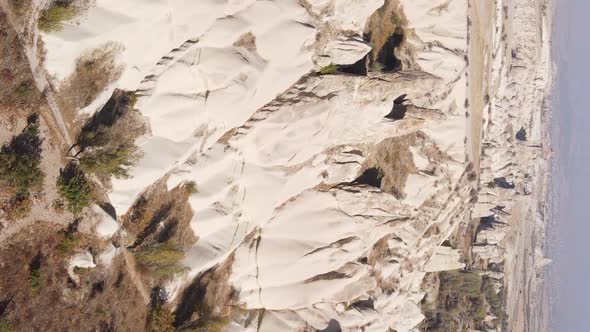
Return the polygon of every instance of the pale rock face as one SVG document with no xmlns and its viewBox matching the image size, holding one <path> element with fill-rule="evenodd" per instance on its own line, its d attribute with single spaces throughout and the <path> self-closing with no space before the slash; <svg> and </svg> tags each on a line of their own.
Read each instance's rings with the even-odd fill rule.
<svg viewBox="0 0 590 332">
<path fill-rule="evenodd" d="M 384 4 L 384 0 L 370 0 L 361 2 L 353 0 L 334 0 L 332 3 L 334 8 L 333 15 L 330 19 L 332 19 L 337 27 L 342 31 L 353 31 L 361 35 L 368 18 L 380 7 Z"/>
<path fill-rule="evenodd" d="M 451 248 L 452 247 L 441 246 L 431 258 L 425 267 L 424 272 L 433 272 L 451 270 L 464 268 L 465 264 L 460 261 L 462 254 L 459 250 Z"/>
<path fill-rule="evenodd" d="M 410 72 L 384 76 L 383 80 L 349 76 L 306 77 L 311 67 L 315 29 L 303 23 L 311 22 L 304 9 L 294 1 L 283 0 L 272 2 L 206 2 L 198 6 L 175 1 L 167 8 L 159 1 L 131 14 L 123 14 L 128 6 L 100 0 L 89 12 L 86 20 L 55 35 L 46 36 L 49 70 L 61 78 L 68 74 L 68 68 L 57 65 L 72 63 L 76 56 L 71 45 L 77 50 L 113 40 L 126 46 L 120 61 L 127 65 L 122 77 L 112 86 L 136 89 L 141 93 L 136 106 L 150 121 L 151 135 L 138 139 L 144 154 L 129 180 L 114 180 L 110 200 L 121 215 L 144 188 L 167 173 L 169 189 L 186 180 L 198 182 L 199 192 L 189 198 L 195 214 L 191 226 L 199 239 L 188 252 L 184 263 L 191 268 L 190 277 L 222 261 L 232 253 L 236 256 L 229 282 L 239 291 L 239 300 L 245 308 L 269 310 L 259 331 L 296 330 L 310 325 L 321 330 L 334 318 L 344 331 L 412 330 L 423 318 L 418 305 L 425 293 L 419 288 L 425 272 L 460 267 L 455 253 L 436 250 L 454 226 L 458 215 L 463 215 L 468 191 L 450 192 L 446 189 L 465 179 L 462 175 L 464 117 L 448 106 L 462 103 L 460 71 L 434 65 L 429 72 Z M 430 145 L 446 154 L 445 160 L 432 160 L 416 145 L 409 152 L 416 169 L 402 179 L 403 199 L 399 200 L 389 193 L 370 186 L 349 184 L 361 173 L 373 148 L 384 140 L 410 134 L 420 130 Z M 367 19 L 383 2 L 335 1 L 332 15 L 325 16 L 331 27 L 362 34 Z M 324 49 L 331 63 L 346 65 L 356 62 L 371 50 L 363 41 L 336 34 Z M 406 92 L 417 107 L 408 121 L 392 122 L 384 120 L 394 98 Z M 246 31 L 256 36 L 255 49 L 236 43 Z M 373 309 L 353 310 L 349 305 L 363 299 L 371 299 Z M 453 33 L 465 43 L 465 26 Z M 456 55 L 446 60 L 453 64 L 462 63 L 462 56 Z M 220 142 L 221 134 L 236 126 L 234 133 Z M 83 30 L 88 32 L 75 40 L 67 37 Z M 449 85 L 442 79 L 454 75 L 456 85 Z M 96 28 L 105 19 L 111 23 L 107 29 Z M 312 2 L 311 11 L 322 3 Z M 439 232 L 427 231 L 434 226 Z"/>
<path fill-rule="evenodd" d="M 111 243 L 109 243 L 103 251 L 98 257 L 98 261 L 99 263 L 104 265 L 105 266 L 110 266 L 113 260 L 118 253 L 120 251 Z"/>
<path fill-rule="evenodd" d="M 340 36 L 335 40 L 328 43 L 324 51 L 317 61 L 319 66 L 326 66 L 331 64 L 338 65 L 351 65 L 364 57 L 371 51 L 371 47 L 364 42 L 360 37 L 350 37 Z"/>
<path fill-rule="evenodd" d="M 194 181 L 200 189 L 188 199 L 194 213 L 190 226 L 198 239 L 187 252 L 184 262 L 191 272 L 167 286 L 173 301 L 191 278 L 233 256 L 229 284 L 237 290 L 240 304 L 246 310 L 266 309 L 261 325 L 247 327 L 238 319 L 227 327 L 233 331 L 295 331 L 310 327 L 321 330 L 337 321 L 342 331 L 415 331 L 424 317 L 419 306 L 425 294 L 421 284 L 427 272 L 464 268 L 459 251 L 441 245 L 471 213 L 469 181 L 465 171 L 466 152 L 464 138 L 467 131 L 464 104 L 466 96 L 467 1 L 452 1 L 442 10 L 435 10 L 431 0 L 400 0 L 413 33 L 406 42 L 414 48 L 418 70 L 384 74 L 373 77 L 346 75 L 309 75 L 315 65 L 351 65 L 368 54 L 371 49 L 361 38 L 367 20 L 384 1 L 329 0 L 223 1 L 128 1 L 98 0 L 79 24 L 45 36 L 48 71 L 59 79 L 68 76 L 80 51 L 112 40 L 125 46 L 119 61 L 126 66 L 121 78 L 109 86 L 138 91 L 137 109 L 149 120 L 151 133 L 137 139 L 143 155 L 128 179 L 112 179 L 113 189 L 108 198 L 121 216 L 144 189 L 164 177 L 169 190 L 186 181 Z M 419 134 L 419 139 L 407 144 L 408 161 L 388 170 L 386 176 L 402 191 L 395 196 L 391 188 L 354 182 L 375 161 L 378 144 Z M 410 103 L 406 119 L 392 122 L 383 118 L 391 111 L 393 99 L 407 93 Z M 475 256 L 501 264 L 504 251 L 498 246 L 473 247 Z M 115 222 L 106 218 L 96 228 L 107 238 L 116 231 Z M 89 252 L 72 260 L 71 266 L 95 266 Z M 316 50 L 317 35 L 331 29 L 326 46 Z M 500 243 L 504 236 L 488 230 L 484 234 L 489 243 Z M 107 266 L 116 250 L 110 247 L 99 258 Z M 396 154 L 383 158 L 391 166 L 402 160 Z M 249 32 L 256 42 L 244 43 Z M 483 217 L 489 206 L 478 208 Z M 98 97 L 108 99 L 108 91 Z M 90 105 L 99 108 L 100 100 Z M 359 303 L 371 303 L 360 309 Z"/>
<path fill-rule="evenodd" d="M 70 258 L 69 266 L 68 269 L 68 273 L 73 280 L 78 284 L 80 280 L 78 276 L 75 272 L 75 268 L 83 268 L 83 269 L 96 267 L 93 256 L 89 251 L 87 251 L 80 253 L 76 254 Z"/>
<path fill-rule="evenodd" d="M 115 219 L 104 211 L 98 206 L 94 205 L 92 209 L 94 214 L 94 219 L 98 221 L 95 226 L 95 230 L 98 235 L 103 238 L 111 238 L 119 229 L 119 225 Z"/>
</svg>

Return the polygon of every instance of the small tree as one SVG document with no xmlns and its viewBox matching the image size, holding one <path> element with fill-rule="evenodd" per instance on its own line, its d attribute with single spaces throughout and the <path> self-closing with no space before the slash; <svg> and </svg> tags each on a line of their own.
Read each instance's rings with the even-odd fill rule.
<svg viewBox="0 0 590 332">
<path fill-rule="evenodd" d="M 128 177 L 128 169 L 137 162 L 141 155 L 139 149 L 134 142 L 136 138 L 147 131 L 146 125 L 140 114 L 133 109 L 136 98 L 134 93 L 117 90 L 101 110 L 95 114 L 84 126 L 77 138 L 77 145 L 80 149 L 79 155 L 80 165 L 85 172 L 92 173 L 105 177 Z"/>
<path fill-rule="evenodd" d="M 80 160 L 80 165 L 83 170 L 88 173 L 94 173 L 105 176 L 110 176 L 112 175 L 118 178 L 126 178 L 129 176 L 128 172 L 128 168 L 134 165 L 138 159 L 140 155 L 136 146 L 134 145 L 128 145 L 113 149 L 103 149 L 99 148 L 90 150 L 84 153 Z"/>
<path fill-rule="evenodd" d="M 38 135 L 38 119 L 35 115 L 28 118 L 28 124 L 19 135 L 14 137 L 11 142 L 3 146 L 0 150 L 0 185 L 17 196 L 28 196 L 31 190 L 40 189 L 42 184 L 44 175 L 40 168 L 42 139 Z"/>
<path fill-rule="evenodd" d="M 91 200 L 91 190 L 84 174 L 75 163 L 71 162 L 65 168 L 60 170 L 60 175 L 57 181 L 58 190 L 60 194 L 67 202 L 68 208 L 72 213 L 76 215 L 82 212 L 85 207 L 88 206 Z"/>
</svg>

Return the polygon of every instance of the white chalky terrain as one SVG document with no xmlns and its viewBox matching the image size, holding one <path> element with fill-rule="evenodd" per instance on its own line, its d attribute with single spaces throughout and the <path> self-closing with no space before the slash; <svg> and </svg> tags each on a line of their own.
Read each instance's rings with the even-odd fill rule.
<svg viewBox="0 0 590 332">
<path fill-rule="evenodd" d="M 519 115 L 521 104 L 537 102 L 536 92 L 519 89 L 505 75 L 522 82 L 535 76 L 505 72 L 523 58 L 510 61 L 510 53 L 495 54 L 495 59 L 471 61 L 468 40 L 468 0 L 451 0 L 441 4 L 428 0 L 399 0 L 408 22 L 407 47 L 413 48 L 415 70 L 365 76 L 313 74 L 327 64 L 351 65 L 371 50 L 361 39 L 367 20 L 384 1 L 316 0 L 141 1 L 98 0 L 85 14 L 59 32 L 42 35 L 47 52 L 46 69 L 58 82 L 71 74 L 76 59 L 84 50 L 115 42 L 123 46 L 117 61 L 125 66 L 122 76 L 83 111 L 92 112 L 101 107 L 115 88 L 138 91 L 137 109 L 148 119 L 151 133 L 137 139 L 143 155 L 128 179 L 113 179 L 109 197 L 119 216 L 125 214 L 140 194 L 156 181 L 165 178 L 168 189 L 193 180 L 199 190 L 188 198 L 194 213 L 190 226 L 198 239 L 188 251 L 183 262 L 191 272 L 170 284 L 171 299 L 177 298 L 184 285 L 201 272 L 230 260 L 232 264 L 228 283 L 238 291 L 238 301 L 245 310 L 266 309 L 263 319 L 248 327 L 243 317 L 226 326 L 232 331 L 291 331 L 326 328 L 335 319 L 344 331 L 411 331 L 424 319 L 419 306 L 425 292 L 421 287 L 425 273 L 462 268 L 461 253 L 441 244 L 471 217 L 473 190 L 478 188 L 466 169 L 469 162 L 475 162 L 478 174 L 481 119 L 485 119 L 484 153 L 502 160 L 486 157 L 481 161 L 483 184 L 497 176 L 525 175 L 522 170 L 502 166 L 504 153 L 521 153 L 528 158 L 528 148 L 494 141 L 504 133 L 506 123 L 516 118 L 537 129 L 541 119 L 528 113 Z M 484 84 L 469 75 L 469 68 L 505 77 L 489 84 L 491 102 L 503 115 L 488 116 L 488 108 L 471 111 L 464 101 L 473 97 L 468 84 Z M 392 121 L 383 118 L 390 112 L 393 99 L 406 93 L 411 104 L 404 120 Z M 385 176 L 380 187 L 354 182 L 365 170 L 380 166 Z M 104 215 L 98 231 L 103 238 L 114 234 L 113 222 Z M 504 253 L 483 248 L 490 261 L 504 261 Z M 488 207 L 480 200 L 474 217 L 486 216 Z M 486 231 L 491 243 L 501 242 L 504 235 Z M 491 36 L 477 30 L 476 42 Z M 540 141 L 540 129 L 529 134 L 534 141 Z M 102 261 L 110 262 L 116 250 L 111 249 Z M 482 12 L 491 16 L 502 7 Z M 501 49 L 499 36 L 493 46 Z M 387 150 L 393 143 L 400 151 Z M 542 91 L 546 78 L 537 84 Z M 485 195 L 503 195 L 490 190 Z M 412 157 L 407 160 L 399 156 L 405 153 Z M 538 71 L 548 70 L 546 62 Z"/>
</svg>

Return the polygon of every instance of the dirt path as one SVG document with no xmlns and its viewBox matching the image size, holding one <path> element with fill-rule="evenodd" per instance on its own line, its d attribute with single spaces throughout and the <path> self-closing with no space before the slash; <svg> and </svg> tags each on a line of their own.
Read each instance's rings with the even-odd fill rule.
<svg viewBox="0 0 590 332">
<path fill-rule="evenodd" d="M 486 102 L 489 86 L 490 77 L 491 51 L 490 43 L 491 32 L 493 28 L 494 0 L 470 0 L 468 16 L 470 20 L 468 53 L 469 61 L 467 94 L 469 102 L 469 117 L 467 123 L 467 152 L 474 165 L 474 168 L 479 174 L 482 131 L 483 112 Z"/>
<path fill-rule="evenodd" d="M 140 277 L 136 274 L 135 263 L 134 259 L 124 247 L 122 253 L 125 260 L 126 267 L 130 277 L 143 299 L 147 305 L 150 301 L 150 296 L 146 290 Z"/>
</svg>

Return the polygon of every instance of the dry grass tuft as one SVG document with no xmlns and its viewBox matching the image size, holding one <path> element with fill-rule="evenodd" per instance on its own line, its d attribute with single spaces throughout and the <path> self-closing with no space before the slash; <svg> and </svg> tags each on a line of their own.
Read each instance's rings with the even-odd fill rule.
<svg viewBox="0 0 590 332">
<path fill-rule="evenodd" d="M 109 42 L 101 46 L 84 52 L 76 61 L 75 70 L 61 85 L 59 89 L 60 108 L 73 118 L 78 110 L 88 105 L 102 92 L 106 89 L 108 85 L 120 77 L 123 70 L 123 66 L 116 63 L 116 57 L 124 49 L 120 43 Z"/>
<path fill-rule="evenodd" d="M 436 163 L 437 164 L 449 158 L 446 154 L 439 150 L 435 143 L 430 140 L 423 132 L 419 131 L 405 135 L 386 139 L 377 144 L 370 153 L 365 163 L 365 169 L 373 167 L 378 168 L 383 176 L 381 184 L 381 189 L 391 193 L 398 199 L 403 199 L 405 196 L 404 192 L 407 179 L 409 175 L 418 173 L 410 147 L 413 146 L 418 148 L 421 155 L 425 157 L 430 161 L 431 165 L 428 170 L 434 175 L 437 171 Z"/>
<path fill-rule="evenodd" d="M 251 32 L 248 32 L 241 35 L 236 42 L 234 42 L 233 46 L 236 47 L 242 47 L 249 51 L 253 53 L 255 53 L 257 49 L 256 46 L 256 39 L 255 35 Z"/>
<path fill-rule="evenodd" d="M 415 145 L 418 139 L 424 139 L 424 135 L 419 132 L 398 137 L 390 138 L 378 143 L 370 154 L 367 163 L 373 167 L 377 167 L 383 172 L 382 189 L 391 193 L 397 198 L 401 200 L 404 196 L 405 185 L 408 175 L 414 173 L 418 173 L 414 164 L 412 152 L 409 149 L 410 146 Z"/>
</svg>

